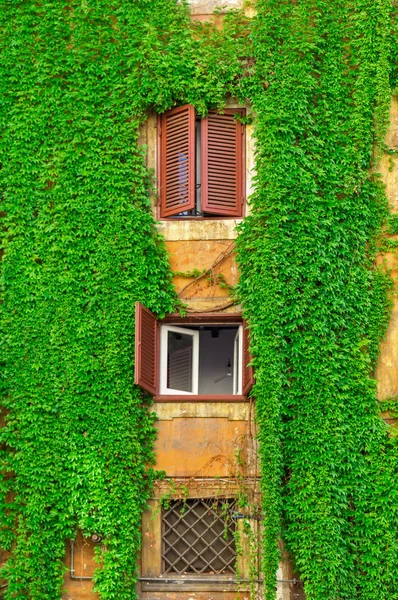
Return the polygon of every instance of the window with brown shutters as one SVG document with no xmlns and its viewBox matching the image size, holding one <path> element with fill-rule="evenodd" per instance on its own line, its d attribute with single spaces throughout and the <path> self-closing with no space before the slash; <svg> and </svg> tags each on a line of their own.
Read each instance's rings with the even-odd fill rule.
<svg viewBox="0 0 398 600">
<path fill-rule="evenodd" d="M 177 319 L 171 322 L 158 321 L 154 315 L 139 303 L 136 304 L 136 337 L 135 382 L 159 400 L 208 400 L 213 399 L 230 401 L 244 399 L 250 391 L 253 381 L 252 368 L 247 366 L 250 362 L 248 331 L 244 323 L 237 317 L 231 319 L 214 316 L 216 323 L 203 320 Z"/>
<path fill-rule="evenodd" d="M 203 212 L 208 214 L 238 217 L 242 215 L 242 210 L 244 193 L 243 186 L 243 137 L 244 129 L 242 124 L 236 120 L 236 111 L 230 109 L 221 115 L 211 111 L 201 122 L 201 184 L 202 192 L 201 199 Z"/>
<path fill-rule="evenodd" d="M 181 218 L 208 217 L 241 217 L 243 213 L 245 179 L 245 129 L 240 119 L 245 113 L 244 109 L 225 109 L 223 115 L 211 110 L 205 118 L 198 118 L 192 105 L 184 105 L 163 114 L 159 120 L 159 194 L 160 218 L 177 217 Z"/>
</svg>

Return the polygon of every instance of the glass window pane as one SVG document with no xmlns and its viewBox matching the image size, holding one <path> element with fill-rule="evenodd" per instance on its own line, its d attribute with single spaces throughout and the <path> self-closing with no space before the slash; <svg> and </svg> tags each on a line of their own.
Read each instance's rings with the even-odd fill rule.
<svg viewBox="0 0 398 600">
<path fill-rule="evenodd" d="M 239 329 L 235 337 L 234 344 L 234 373 L 233 371 L 234 381 L 233 391 L 234 395 L 239 394 L 240 383 L 239 379 L 239 365 L 241 360 L 240 353 L 240 348 Z"/>
<path fill-rule="evenodd" d="M 168 344 L 167 367 L 167 388 L 192 393 L 192 365 L 193 339 L 192 335 L 178 333 L 172 331 L 168 331 Z"/>
</svg>

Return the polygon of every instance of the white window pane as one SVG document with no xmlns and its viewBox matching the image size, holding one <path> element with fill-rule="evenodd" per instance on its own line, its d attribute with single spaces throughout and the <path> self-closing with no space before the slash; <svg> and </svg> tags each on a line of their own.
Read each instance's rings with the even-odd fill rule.
<svg viewBox="0 0 398 600">
<path fill-rule="evenodd" d="M 234 358 L 233 381 L 233 395 L 240 395 L 242 392 L 242 331 L 242 327 L 239 327 L 234 339 Z"/>
<path fill-rule="evenodd" d="M 193 389 L 193 367 L 192 363 L 193 347 L 193 337 L 190 335 L 183 334 L 172 331 L 168 331 L 168 340 L 167 345 L 168 349 L 167 366 L 167 388 L 185 392 L 192 393 Z"/>
<path fill-rule="evenodd" d="M 198 394 L 199 335 L 199 332 L 191 329 L 173 326 L 165 325 L 161 327 L 160 379 L 160 390 L 161 394 Z"/>
</svg>

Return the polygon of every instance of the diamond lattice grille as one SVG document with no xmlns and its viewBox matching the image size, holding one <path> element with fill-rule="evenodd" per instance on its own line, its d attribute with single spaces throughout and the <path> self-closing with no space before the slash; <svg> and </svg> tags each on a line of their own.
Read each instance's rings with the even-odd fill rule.
<svg viewBox="0 0 398 600">
<path fill-rule="evenodd" d="M 209 499 L 172 500 L 168 509 L 163 511 L 162 521 L 163 533 L 163 553 L 163 574 L 171 573 L 184 574 L 190 573 L 201 574 L 226 574 L 235 573 L 236 552 L 234 534 L 236 527 L 231 515 L 235 508 L 236 501 L 228 499 L 219 500 Z"/>
</svg>

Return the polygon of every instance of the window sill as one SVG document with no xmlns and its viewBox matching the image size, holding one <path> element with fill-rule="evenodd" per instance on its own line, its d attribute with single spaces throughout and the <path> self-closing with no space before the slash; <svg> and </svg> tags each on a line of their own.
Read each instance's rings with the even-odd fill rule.
<svg viewBox="0 0 398 600">
<path fill-rule="evenodd" d="M 243 395 L 214 395 L 210 394 L 206 395 L 189 395 L 191 394 L 183 395 L 172 394 L 168 395 L 156 395 L 153 399 L 157 402 L 237 402 L 248 401 L 247 397 Z"/>
<path fill-rule="evenodd" d="M 139 579 L 142 587 L 142 591 L 177 592 L 230 592 L 243 591 L 249 587 L 247 584 L 242 586 L 242 583 L 239 584 L 235 577 L 228 577 L 220 575 L 216 576 L 191 577 L 187 576 L 174 576 L 164 575 L 157 578 L 147 578 L 143 577 Z"/>
</svg>

